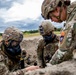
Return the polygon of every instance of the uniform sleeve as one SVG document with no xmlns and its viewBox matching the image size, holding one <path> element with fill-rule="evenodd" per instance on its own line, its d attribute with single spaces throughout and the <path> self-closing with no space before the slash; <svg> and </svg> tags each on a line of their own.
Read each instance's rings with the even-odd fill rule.
<svg viewBox="0 0 76 75">
<path fill-rule="evenodd" d="M 10 72 L 7 67 L 4 63 L 4 59 L 3 55 L 0 54 L 0 75 L 24 75 L 23 70 L 22 68 L 22 70 L 18 70 L 13 72 Z"/>
<path fill-rule="evenodd" d="M 60 42 L 59 42 L 59 49 L 55 53 L 50 61 L 50 63 L 54 65 L 55 64 L 61 63 L 63 61 L 69 59 L 71 56 L 69 56 L 69 53 L 71 53 L 70 55 L 72 55 L 71 51 L 70 51 L 70 47 L 72 43 L 72 26 L 69 25 L 69 26 L 62 30 L 62 32 L 61 32 L 60 40 L 59 40 Z M 65 59 L 66 57 L 67 59 Z M 65 57 L 65 56 L 67 56 Z M 64 58 L 64 59 L 63 58 Z"/>
<path fill-rule="evenodd" d="M 41 40 L 43 39 L 39 40 L 38 44 L 37 51 L 38 62 L 38 66 L 43 67 L 45 66 L 44 55 L 43 56 L 44 46 L 45 44 L 43 40 Z"/>
</svg>

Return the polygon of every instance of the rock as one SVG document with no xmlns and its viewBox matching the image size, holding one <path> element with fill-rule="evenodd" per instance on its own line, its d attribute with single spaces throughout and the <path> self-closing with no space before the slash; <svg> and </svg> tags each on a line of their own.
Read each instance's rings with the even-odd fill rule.
<svg viewBox="0 0 76 75">
<path fill-rule="evenodd" d="M 76 61 L 74 60 L 69 60 L 71 61 L 66 61 L 60 64 L 54 65 L 50 66 L 52 67 L 47 67 L 43 69 L 38 69 L 33 71 L 27 72 L 23 75 L 76 75 Z"/>
</svg>

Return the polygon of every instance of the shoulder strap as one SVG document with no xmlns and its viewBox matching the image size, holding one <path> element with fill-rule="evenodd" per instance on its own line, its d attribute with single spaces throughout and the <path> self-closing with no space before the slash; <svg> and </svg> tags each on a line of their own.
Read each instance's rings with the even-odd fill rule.
<svg viewBox="0 0 76 75">
<path fill-rule="evenodd" d="M 75 22 L 73 26 L 74 32 L 75 36 L 76 34 L 76 24 Z"/>
<path fill-rule="evenodd" d="M 72 19 L 76 13 L 76 5 L 73 10 L 72 10 L 68 20 L 67 21 L 67 22 L 72 20 Z"/>
</svg>

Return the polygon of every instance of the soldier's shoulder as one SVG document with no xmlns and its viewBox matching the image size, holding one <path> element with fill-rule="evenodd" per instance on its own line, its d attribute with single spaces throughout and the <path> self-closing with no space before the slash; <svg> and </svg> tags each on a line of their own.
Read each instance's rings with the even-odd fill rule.
<svg viewBox="0 0 76 75">
<path fill-rule="evenodd" d="M 75 6 L 76 8 L 76 1 L 72 2 L 68 7 L 68 11 L 67 9 L 68 14 L 72 12 L 70 11 L 72 11 Z"/>
<path fill-rule="evenodd" d="M 71 3 L 69 7 L 70 10 L 73 10 L 74 7 L 76 7 L 76 1 L 75 1 Z"/>
<path fill-rule="evenodd" d="M 71 3 L 70 7 L 75 7 L 76 5 L 76 1 L 75 1 Z"/>
<path fill-rule="evenodd" d="M 43 39 L 39 39 L 39 42 L 44 42 L 44 40 Z"/>
<path fill-rule="evenodd" d="M 44 39 L 40 39 L 38 42 L 38 46 L 42 47 L 41 46 L 43 47 L 45 44 L 45 43 Z"/>
<path fill-rule="evenodd" d="M 40 44 L 45 43 L 44 39 L 39 39 L 38 43 Z"/>
</svg>

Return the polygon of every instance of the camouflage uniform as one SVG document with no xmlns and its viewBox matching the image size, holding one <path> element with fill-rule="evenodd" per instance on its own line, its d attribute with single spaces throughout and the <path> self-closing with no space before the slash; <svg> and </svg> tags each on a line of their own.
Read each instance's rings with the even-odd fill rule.
<svg viewBox="0 0 76 75">
<path fill-rule="evenodd" d="M 49 62 L 52 64 L 56 64 L 62 61 L 67 60 L 71 58 L 72 58 L 72 50 L 73 52 L 74 50 L 73 54 L 76 54 L 74 52 L 76 52 L 76 2 L 72 3 L 67 9 L 68 9 L 67 14 L 68 12 L 68 15 L 65 26 L 64 27 L 62 30 L 62 33 L 65 34 L 64 39 L 62 39 L 64 37 L 60 36 L 61 40 L 60 40 L 59 44 L 59 48 L 56 52 L 52 58 L 53 59 Z M 70 1 L 68 0 L 44 0 L 42 6 L 43 10 L 42 8 L 42 17 L 43 15 L 44 19 L 48 19 L 47 13 L 51 11 L 49 10 L 54 10 L 50 8 L 52 7 L 56 7 L 59 1 Z M 26 72 L 26 75 L 51 75 L 52 71 L 51 73 L 52 69 L 50 72 L 50 68 L 47 69 L 49 70 L 45 69 L 47 70 L 43 69 L 37 70 L 33 72 L 27 74 Z M 56 69 L 58 70 L 59 69 L 54 66 L 50 65 L 51 66 Z M 62 73 L 57 74 L 59 75 Z M 55 1 L 55 5 L 54 3 Z M 54 70 L 53 72 L 55 72 Z M 59 70 L 60 72 L 60 69 Z"/>
<path fill-rule="evenodd" d="M 58 48 L 58 43 L 59 39 L 57 35 L 56 36 L 52 42 L 47 42 L 49 43 L 45 42 L 44 38 L 39 40 L 37 51 L 38 61 L 38 65 L 41 67 L 45 67 L 46 65 L 46 63 L 48 63 L 52 56 Z M 50 32 L 54 32 L 52 31 L 56 29 L 54 29 L 55 27 L 51 24 L 52 23 L 47 20 L 46 20 L 44 21 L 43 21 L 39 27 L 40 34 L 43 36 L 48 34 Z"/>
<path fill-rule="evenodd" d="M 66 5 L 67 7 L 67 16 L 68 14 L 67 18 L 66 23 L 62 30 L 61 31 L 60 40 L 59 44 L 59 48 L 55 53 L 50 61 L 51 64 L 57 64 L 63 61 L 68 60 L 72 58 L 73 54 L 76 54 L 72 51 L 76 50 L 76 2 L 71 3 L 71 4 L 70 6 L 70 1 L 68 0 L 44 0 L 44 1 L 42 5 L 42 15 L 45 19 L 49 19 L 49 15 L 48 17 L 49 13 L 49 12 L 53 11 L 53 9 L 54 11 L 60 1 L 62 4 L 61 8 L 62 7 L 64 6 L 62 5 Z M 60 15 L 59 17 L 57 17 L 52 14 L 50 14 L 58 19 L 60 19 Z M 61 11 L 60 12 L 61 14 Z"/>
<path fill-rule="evenodd" d="M 16 56 L 12 56 L 5 51 L 6 48 L 4 46 L 3 41 L 7 41 L 11 39 L 21 42 L 23 38 L 23 36 L 22 32 L 17 29 L 13 27 L 8 27 L 3 34 L 3 39 L 1 43 L 0 41 L 0 75 L 24 75 L 23 70 L 24 69 L 20 69 L 21 67 L 20 66 L 22 65 L 18 64 L 21 58 L 21 54 L 20 54 Z"/>
</svg>

